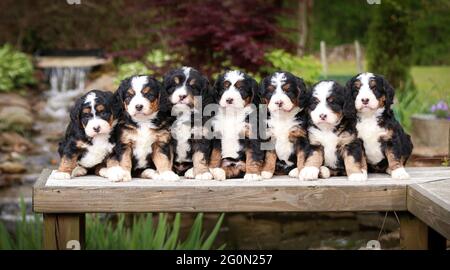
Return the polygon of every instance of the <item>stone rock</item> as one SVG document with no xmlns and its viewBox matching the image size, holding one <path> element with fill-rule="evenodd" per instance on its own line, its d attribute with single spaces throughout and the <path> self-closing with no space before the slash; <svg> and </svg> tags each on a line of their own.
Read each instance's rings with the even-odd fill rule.
<svg viewBox="0 0 450 270">
<path fill-rule="evenodd" d="M 107 73 L 102 75 L 96 79 L 87 84 L 85 88 L 87 92 L 88 91 L 95 89 L 109 91 L 114 91 L 116 90 L 118 86 L 114 83 L 115 76 L 116 75 L 111 73 Z"/>
<path fill-rule="evenodd" d="M 0 108 L 0 129 L 6 129 L 15 128 L 19 129 L 28 130 L 32 128 L 34 120 L 33 115 L 29 110 L 23 107 L 19 106 L 8 106 L 6 107 Z"/>
<path fill-rule="evenodd" d="M 17 174 L 25 172 L 26 170 L 25 166 L 23 164 L 16 162 L 12 162 L 8 161 L 0 164 L 0 169 L 3 173 L 10 174 Z"/>
<path fill-rule="evenodd" d="M 20 153 L 27 152 L 33 149 L 33 144 L 28 140 L 22 136 L 15 132 L 3 132 L 1 133 L 0 134 L 0 148 L 2 151 L 9 152 L 16 152 Z"/>
<path fill-rule="evenodd" d="M 10 93 L 2 93 L 4 94 L 0 94 L 0 108 L 2 107 L 13 106 L 24 107 L 22 108 L 28 109 L 30 106 L 28 101 L 26 98 L 16 94 Z"/>
</svg>

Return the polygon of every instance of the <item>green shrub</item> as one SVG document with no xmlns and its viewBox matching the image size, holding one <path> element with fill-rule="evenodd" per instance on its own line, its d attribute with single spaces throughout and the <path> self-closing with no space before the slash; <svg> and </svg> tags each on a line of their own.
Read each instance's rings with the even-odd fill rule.
<svg viewBox="0 0 450 270">
<path fill-rule="evenodd" d="M 413 38 L 410 26 L 412 22 L 411 9 L 412 0 L 383 0 L 382 4 L 377 6 L 369 28 L 368 44 L 367 53 L 368 69 L 372 72 L 385 75 L 389 81 L 399 92 L 403 90 L 409 75 L 412 56 L 412 48 Z"/>
<path fill-rule="evenodd" d="M 151 70 L 147 68 L 145 64 L 139 61 L 135 61 L 135 62 L 126 63 L 118 65 L 118 73 L 115 79 L 115 83 L 118 85 L 120 84 L 121 80 L 133 75 L 150 75 L 154 73 Z"/>
<path fill-rule="evenodd" d="M 173 63 L 179 64 L 180 60 L 181 60 L 179 55 L 175 54 L 169 54 L 159 49 L 155 49 L 146 54 L 145 59 L 150 66 L 158 68 L 161 68 L 165 66 L 170 62 L 175 62 Z"/>
<path fill-rule="evenodd" d="M 31 61 L 27 55 L 14 49 L 11 45 L 5 43 L 0 49 L 0 91 L 6 91 L 6 92 L 18 89 L 30 84 L 34 84 L 35 80 L 33 76 L 33 66 Z"/>
<path fill-rule="evenodd" d="M 263 68 L 263 72 L 272 73 L 278 70 L 288 71 L 299 77 L 303 78 L 307 83 L 312 84 L 319 78 L 321 70 L 321 65 L 313 56 L 309 56 L 299 57 L 289 53 L 283 50 L 278 49 L 269 52 L 265 54 L 265 58 L 271 65 L 271 66 Z"/>
<path fill-rule="evenodd" d="M 139 215 L 135 216 L 131 226 L 126 226 L 124 213 L 117 215 L 117 221 L 113 223 L 112 219 L 102 218 L 98 215 L 93 214 L 87 215 L 86 222 L 86 249 L 93 250 L 108 250 L 112 249 L 129 250 L 146 250 L 150 249 L 159 250 L 204 250 L 211 249 L 215 241 L 223 221 L 224 215 L 222 214 L 208 236 L 203 227 L 203 213 L 197 215 L 188 234 L 184 240 L 180 239 L 181 214 L 177 213 L 174 217 L 173 221 L 169 222 L 167 214 L 159 214 L 158 223 L 154 222 L 152 214 Z M 35 214 L 33 219 L 26 219 L 25 205 L 21 198 L 21 203 L 22 219 L 17 224 L 15 235 L 13 236 L 7 231 L 4 225 L 0 221 L 0 250 L 35 250 L 42 249 L 42 216 Z M 223 249 L 224 245 L 218 248 Z"/>
<path fill-rule="evenodd" d="M 115 79 L 115 82 L 118 86 L 122 80 L 133 75 L 161 75 L 161 69 L 170 65 L 177 66 L 180 64 L 181 60 L 180 56 L 175 54 L 168 54 L 158 48 L 147 53 L 143 59 L 139 61 L 130 62 L 124 63 L 118 65 L 118 73 Z"/>
</svg>

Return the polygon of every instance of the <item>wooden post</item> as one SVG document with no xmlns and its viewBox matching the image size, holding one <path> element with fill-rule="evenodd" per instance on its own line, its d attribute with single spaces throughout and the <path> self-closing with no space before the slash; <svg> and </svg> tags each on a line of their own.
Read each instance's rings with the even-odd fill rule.
<svg viewBox="0 0 450 270">
<path fill-rule="evenodd" d="M 412 250 L 446 250 L 446 239 L 442 236 L 413 215 L 409 213 L 402 213 L 400 216 L 400 243 L 401 249 Z"/>
<path fill-rule="evenodd" d="M 70 249 L 74 250 L 79 249 L 84 249 L 85 245 L 85 214 L 44 214 L 44 240 L 43 238 L 44 249 L 49 250 L 61 250 Z"/>
<path fill-rule="evenodd" d="M 355 40 L 356 62 L 357 67 L 357 72 L 359 73 L 363 72 L 364 69 L 362 59 L 361 47 L 359 41 L 357 40 Z"/>
<path fill-rule="evenodd" d="M 325 41 L 321 41 L 320 44 L 320 50 L 321 60 L 323 71 L 323 75 L 326 79 L 328 76 L 328 69 L 327 60 L 326 49 L 326 45 Z"/>
</svg>

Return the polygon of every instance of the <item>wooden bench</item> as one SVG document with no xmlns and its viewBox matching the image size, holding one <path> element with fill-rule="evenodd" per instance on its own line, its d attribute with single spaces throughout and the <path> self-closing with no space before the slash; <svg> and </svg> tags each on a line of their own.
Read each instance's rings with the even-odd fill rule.
<svg viewBox="0 0 450 270">
<path fill-rule="evenodd" d="M 275 177 L 269 180 L 257 181 L 246 181 L 242 179 L 233 179 L 222 181 L 209 180 L 207 181 L 197 180 L 161 181 L 138 179 L 128 182 L 114 183 L 98 176 L 88 176 L 67 180 L 56 180 L 51 177 L 52 170 L 44 170 L 33 189 L 33 210 L 44 215 L 44 248 L 49 249 L 65 249 L 68 240 L 77 240 L 84 246 L 85 213 L 102 213 L 183 212 L 327 212 L 370 211 L 400 211 L 401 247 L 407 249 L 445 249 L 446 239 L 450 239 L 450 168 L 438 167 L 434 168 L 407 168 L 411 176 L 411 180 L 392 180 L 388 175 L 370 174 L 367 182 L 349 182 L 345 177 L 335 177 L 330 179 L 314 181 L 301 181 L 287 177 Z"/>
</svg>

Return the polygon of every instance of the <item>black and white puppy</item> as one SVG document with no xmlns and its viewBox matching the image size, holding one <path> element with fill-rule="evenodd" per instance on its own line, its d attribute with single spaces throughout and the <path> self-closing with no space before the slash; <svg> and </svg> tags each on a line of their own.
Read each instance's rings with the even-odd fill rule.
<svg viewBox="0 0 450 270">
<path fill-rule="evenodd" d="M 133 76 L 123 80 L 115 94 L 115 97 L 121 109 L 121 113 L 119 121 L 117 125 L 117 140 L 112 157 L 108 162 L 108 168 L 99 173 L 113 181 L 127 181 L 131 180 L 132 175 L 144 178 L 166 180 L 178 180 L 179 178 L 172 170 L 172 151 L 170 143 L 171 139 L 168 120 L 170 114 L 167 103 L 167 98 L 160 82 L 150 76 L 138 75 L 140 76 Z"/>
<path fill-rule="evenodd" d="M 68 179 L 79 176 L 86 175 L 89 169 L 96 169 L 96 174 L 102 165 L 103 167 L 105 160 L 110 154 L 114 146 L 114 136 L 112 135 L 116 121 L 117 114 L 114 110 L 112 93 L 93 89 L 78 99 L 75 104 L 70 113 L 70 122 L 66 131 L 64 139 L 60 142 L 58 152 L 61 157 L 61 161 L 58 170 L 53 176 L 58 179 Z"/>
<path fill-rule="evenodd" d="M 216 102 L 219 104 L 217 113 L 212 120 L 212 126 L 215 135 L 210 163 L 210 170 L 214 178 L 218 180 L 223 180 L 227 178 L 235 178 L 244 177 L 244 179 L 253 180 L 261 179 L 261 169 L 264 159 L 264 152 L 261 148 L 260 141 L 257 131 L 257 122 L 259 98 L 257 82 L 247 74 L 237 70 L 232 70 L 220 75 L 216 81 L 214 87 Z"/>
<path fill-rule="evenodd" d="M 399 122 L 395 119 L 394 114 L 391 108 L 394 98 L 394 89 L 382 76 L 371 73 L 362 73 L 351 79 L 347 84 L 347 88 L 351 90 L 354 103 L 357 113 L 357 122 L 356 126 L 358 133 L 358 137 L 362 139 L 370 172 L 386 172 L 391 175 L 393 179 L 408 179 L 409 175 L 404 168 L 404 166 L 412 152 L 413 146 L 409 135 L 405 133 Z"/>
<path fill-rule="evenodd" d="M 307 136 L 307 116 L 305 110 L 306 104 L 308 97 L 307 90 L 304 81 L 290 73 L 281 71 L 274 73 L 263 80 L 260 87 L 262 104 L 267 104 L 268 110 L 268 119 L 267 121 L 268 131 L 274 148 L 266 151 L 264 165 L 261 174 L 263 178 L 270 178 L 275 174 L 288 175 L 292 177 L 298 177 L 301 170 L 304 167 L 305 159 L 309 150 L 309 144 Z"/>
<path fill-rule="evenodd" d="M 202 117 L 203 108 L 212 102 L 212 96 L 209 81 L 200 72 L 193 68 L 189 67 L 184 67 L 168 72 L 164 77 L 164 89 L 168 97 L 171 108 L 171 127 L 172 143 L 174 150 L 174 159 L 173 170 L 178 174 L 189 178 L 204 179 L 202 180 L 212 179 L 212 175 L 209 171 L 208 165 L 211 148 L 211 141 L 203 137 L 202 129 L 203 123 L 208 120 Z M 194 124 L 196 124 L 201 133 L 194 137 Z M 197 117 L 199 121 L 196 121 Z"/>
<path fill-rule="evenodd" d="M 321 81 L 313 86 L 308 108 L 309 114 L 309 122 L 308 133 L 311 146 L 311 150 L 307 159 L 305 166 L 300 173 L 300 179 L 309 180 L 317 179 L 320 173 L 322 178 L 327 178 L 332 175 L 347 175 L 349 180 L 360 181 L 367 179 L 367 166 L 363 150 L 362 143 L 357 137 L 356 126 L 356 113 L 351 99 L 349 93 L 345 88 L 334 81 Z"/>
</svg>

